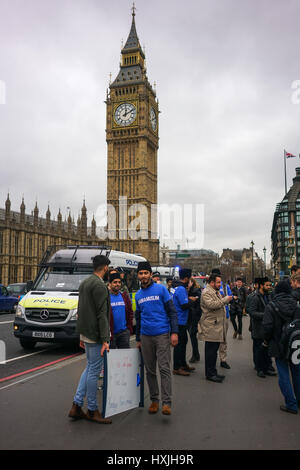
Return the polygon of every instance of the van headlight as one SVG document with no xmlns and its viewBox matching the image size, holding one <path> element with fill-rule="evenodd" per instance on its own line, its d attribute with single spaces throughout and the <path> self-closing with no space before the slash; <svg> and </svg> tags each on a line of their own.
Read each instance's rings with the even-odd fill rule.
<svg viewBox="0 0 300 470">
<path fill-rule="evenodd" d="M 71 313 L 70 320 L 77 320 L 78 318 L 77 312 L 78 310 L 77 308 L 75 309 L 70 310 L 70 315 Z"/>
<path fill-rule="evenodd" d="M 18 305 L 16 309 L 16 314 L 15 312 L 16 317 L 21 318 L 25 318 L 25 308 L 23 306 L 19 305 Z"/>
</svg>

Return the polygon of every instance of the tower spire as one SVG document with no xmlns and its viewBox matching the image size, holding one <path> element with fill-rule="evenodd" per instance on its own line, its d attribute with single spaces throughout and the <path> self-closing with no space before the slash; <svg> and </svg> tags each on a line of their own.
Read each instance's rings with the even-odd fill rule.
<svg viewBox="0 0 300 470">
<path fill-rule="evenodd" d="M 140 44 L 136 29 L 135 20 L 135 13 L 136 9 L 135 4 L 133 1 L 132 14 L 132 20 L 131 29 L 127 40 L 122 50 L 125 51 L 128 49 L 131 49 L 140 48 Z"/>
<path fill-rule="evenodd" d="M 132 16 L 135 17 L 135 12 L 136 10 L 135 3 L 133 0 L 133 5 L 131 9 L 132 11 Z"/>
</svg>

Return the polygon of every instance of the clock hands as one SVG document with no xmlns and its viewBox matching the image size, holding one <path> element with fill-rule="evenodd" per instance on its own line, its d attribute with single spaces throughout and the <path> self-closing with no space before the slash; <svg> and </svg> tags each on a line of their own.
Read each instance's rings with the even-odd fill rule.
<svg viewBox="0 0 300 470">
<path fill-rule="evenodd" d="M 124 117 L 126 117 L 128 113 L 131 113 L 132 111 L 133 110 L 129 108 L 129 109 L 127 112 L 126 109 L 127 109 L 125 104 L 125 111 Z"/>
</svg>

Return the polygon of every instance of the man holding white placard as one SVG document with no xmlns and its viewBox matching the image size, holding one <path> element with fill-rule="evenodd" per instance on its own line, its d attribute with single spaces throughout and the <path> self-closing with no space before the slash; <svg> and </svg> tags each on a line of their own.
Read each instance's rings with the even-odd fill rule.
<svg viewBox="0 0 300 470">
<path fill-rule="evenodd" d="M 97 383 L 103 362 L 104 351 L 109 351 L 110 328 L 110 298 L 108 290 L 103 280 L 103 278 L 108 271 L 110 261 L 106 256 L 100 255 L 96 255 L 93 260 L 94 273 L 82 282 L 79 289 L 79 298 L 78 311 L 77 330 L 80 334 L 80 339 L 84 344 L 87 360 L 87 366 L 80 378 L 79 384 L 73 401 L 73 405 L 68 416 L 74 420 L 85 419 L 101 424 L 110 424 L 111 420 L 103 418 L 98 410 L 97 397 Z M 88 409 L 86 414 L 82 409 L 85 397 L 87 398 Z"/>
</svg>

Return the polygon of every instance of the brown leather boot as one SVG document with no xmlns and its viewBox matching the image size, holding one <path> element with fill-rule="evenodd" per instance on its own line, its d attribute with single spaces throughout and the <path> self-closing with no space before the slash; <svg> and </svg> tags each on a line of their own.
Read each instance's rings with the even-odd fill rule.
<svg viewBox="0 0 300 470">
<path fill-rule="evenodd" d="M 150 414 L 154 414 L 158 412 L 159 408 L 159 403 L 157 402 L 152 402 L 148 410 L 148 411 Z"/>
<path fill-rule="evenodd" d="M 195 367 L 191 367 L 187 365 L 184 367 L 183 368 L 184 370 L 188 372 L 194 372 L 196 368 Z"/>
<path fill-rule="evenodd" d="M 100 414 L 99 410 L 92 411 L 88 410 L 86 415 L 87 419 L 87 420 L 95 422 L 99 424 L 112 424 L 112 420 L 105 418 L 103 418 L 101 412 Z"/>
<path fill-rule="evenodd" d="M 164 406 L 163 404 L 162 410 L 162 414 L 167 415 L 171 415 L 171 409 L 170 405 L 165 404 Z"/>
<path fill-rule="evenodd" d="M 188 376 L 191 374 L 182 368 L 177 369 L 179 370 L 175 370 L 174 368 L 173 373 L 175 375 Z"/>
<path fill-rule="evenodd" d="M 73 403 L 72 407 L 68 415 L 68 417 L 72 418 L 73 420 L 86 419 L 87 417 L 80 406 L 75 403 Z"/>
</svg>

